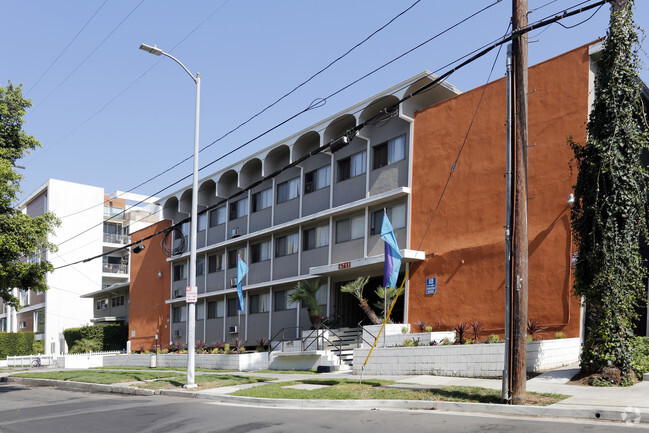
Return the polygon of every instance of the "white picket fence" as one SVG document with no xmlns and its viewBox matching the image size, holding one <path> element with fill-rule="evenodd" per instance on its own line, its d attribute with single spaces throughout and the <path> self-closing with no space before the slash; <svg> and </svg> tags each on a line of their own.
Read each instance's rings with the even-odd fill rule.
<svg viewBox="0 0 649 433">
<path fill-rule="evenodd" d="M 8 356 L 6 361 L 8 367 L 21 367 L 44 366 L 51 366 L 56 365 L 57 359 L 57 355 L 39 355 L 17 356 Z M 40 359 L 40 365 L 38 364 Z"/>
<path fill-rule="evenodd" d="M 98 352 L 93 352 L 58 355 L 39 355 L 17 356 L 11 356 L 7 357 L 7 367 L 34 367 L 39 366 L 38 361 L 40 358 L 40 366 L 56 366 L 62 368 L 86 368 L 99 366 L 103 366 L 103 356 L 108 356 L 117 355 L 126 352 L 120 351 L 102 351 Z"/>
</svg>

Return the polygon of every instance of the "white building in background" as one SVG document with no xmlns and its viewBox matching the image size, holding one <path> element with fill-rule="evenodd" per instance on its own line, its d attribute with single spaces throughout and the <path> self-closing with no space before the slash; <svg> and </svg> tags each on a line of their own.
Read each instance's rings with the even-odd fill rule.
<svg viewBox="0 0 649 433">
<path fill-rule="evenodd" d="M 102 257 L 72 266 L 67 265 L 114 250 L 129 243 L 129 233 L 143 228 L 160 219 L 159 206 L 152 203 L 157 199 L 135 194 L 116 192 L 107 196 L 102 188 L 54 179 L 49 179 L 18 205 L 17 209 L 34 217 L 50 212 L 54 213 L 62 223 L 47 240 L 58 246 L 58 252 L 46 251 L 39 259 L 46 259 L 52 263 L 55 271 L 47 275 L 48 292 L 16 291 L 15 296 L 19 298 L 21 307 L 17 310 L 0 303 L 0 331 L 11 332 L 34 331 L 37 340 L 42 340 L 46 354 L 67 352 L 63 335 L 65 329 L 92 324 L 94 316 L 105 316 L 108 321 L 127 321 L 128 295 L 111 296 L 112 292 L 108 290 L 105 298 L 98 302 L 82 296 L 112 287 L 128 285 L 130 272 L 129 259 L 130 253 L 127 249 L 110 253 Z M 124 313 L 114 315 L 111 320 L 104 310 Z M 131 210 L 129 203 L 137 204 Z"/>
</svg>

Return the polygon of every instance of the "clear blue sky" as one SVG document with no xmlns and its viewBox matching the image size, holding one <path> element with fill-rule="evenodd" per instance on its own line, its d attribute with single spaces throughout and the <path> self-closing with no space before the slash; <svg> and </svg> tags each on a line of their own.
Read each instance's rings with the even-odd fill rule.
<svg viewBox="0 0 649 433">
<path fill-rule="evenodd" d="M 27 195 L 50 177 L 104 187 L 107 192 L 130 189 L 192 154 L 195 86 L 183 70 L 168 58 L 154 56 L 138 49 L 140 43 L 155 44 L 180 59 L 193 73 L 200 72 L 202 79 L 200 143 L 205 146 L 279 98 L 410 6 L 414 1 L 365 0 L 207 1 L 100 0 L 30 1 L 0 0 L 3 17 L 0 36 L 4 42 L 0 62 L 0 80 L 23 84 L 23 90 L 34 106 L 27 112 L 25 129 L 44 145 L 19 163 L 26 166 L 22 188 Z M 307 107 L 314 99 L 325 97 L 494 1 L 490 0 L 449 1 L 424 0 L 314 80 L 236 132 L 200 154 L 201 166 Z M 505 0 L 328 100 L 324 106 L 304 114 L 210 169 L 203 176 L 219 169 L 424 70 L 434 71 L 506 33 L 511 14 L 511 0 Z M 588 21 L 569 30 L 556 24 L 531 33 L 529 52 L 530 65 L 605 36 L 610 8 L 607 4 Z M 485 83 L 495 57 L 495 51 L 447 79 L 463 92 Z M 580 2 L 576 0 L 529 0 L 531 23 Z M 190 161 L 135 191 L 148 195 L 192 172 Z M 636 1 L 635 21 L 641 27 L 649 21 L 649 1 Z M 504 76 L 504 49 L 497 63 L 492 80 Z M 592 11 L 564 21 L 568 27 L 591 17 Z M 52 67 L 53 62 L 79 32 L 78 36 Z M 644 81 L 649 82 L 647 68 L 642 71 Z M 646 64 L 649 59 L 643 52 L 642 59 Z"/>
</svg>

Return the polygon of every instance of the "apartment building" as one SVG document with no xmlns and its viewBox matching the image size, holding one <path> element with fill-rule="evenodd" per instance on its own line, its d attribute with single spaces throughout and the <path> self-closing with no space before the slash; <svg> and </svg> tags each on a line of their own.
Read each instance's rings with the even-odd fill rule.
<svg viewBox="0 0 649 433">
<path fill-rule="evenodd" d="M 399 281 L 408 273 L 404 293 L 391 317 L 397 322 L 426 322 L 438 330 L 452 329 L 458 322 L 481 321 L 486 332 L 503 335 L 505 310 L 505 197 L 506 89 L 504 78 L 462 94 L 446 81 L 390 109 L 395 103 L 433 80 L 426 71 L 206 177 L 199 181 L 199 212 L 198 227 L 196 338 L 205 342 L 241 340 L 252 346 L 258 338 L 295 338 L 299 329 L 310 327 L 306 309 L 287 301 L 298 282 L 317 278 L 322 285 L 318 297 L 326 317 L 338 325 L 354 327 L 367 322 L 354 297 L 340 292 L 340 287 L 362 275 L 371 277 L 364 294 L 372 301 L 374 289 L 382 283 L 384 248 L 380 230 L 384 209 L 391 220 L 403 259 Z M 572 154 L 565 137 L 584 142 L 592 98 L 595 61 L 601 43 L 581 47 L 529 68 L 529 132 L 529 236 L 530 242 L 529 317 L 542 323 L 553 334 L 559 330 L 569 337 L 579 336 L 583 328 L 580 301 L 571 294 L 571 260 L 573 256 L 568 201 L 576 175 L 570 167 Z M 168 343 L 186 340 L 188 264 L 188 251 L 167 258 L 172 268 L 167 302 L 172 326 Z M 188 217 L 191 206 L 191 185 L 160 199 L 164 217 L 176 223 Z M 243 284 L 245 311 L 236 311 L 236 261 L 239 256 L 250 266 Z M 346 146 L 334 146 L 300 161 L 314 150 L 340 137 L 372 118 Z M 187 241 L 187 223 L 173 242 Z"/>
<path fill-rule="evenodd" d="M 147 197 L 117 192 L 109 195 L 105 193 L 103 188 L 54 179 L 49 179 L 20 203 L 17 208 L 33 217 L 51 211 L 61 220 L 61 224 L 47 240 L 58 246 L 58 252 L 46 251 L 32 260 L 49 260 L 56 270 L 47 275 L 48 292 L 16 291 L 16 295 L 20 300 L 20 309 L 15 309 L 4 305 L 0 306 L 0 329 L 9 332 L 33 331 L 36 335 L 36 339 L 44 342 L 45 353 L 54 354 L 66 351 L 62 330 L 98 322 L 126 321 L 128 316 L 128 285 L 130 271 L 128 250 L 113 251 L 129 243 L 129 230 L 136 230 L 159 220 L 159 207 L 152 202 L 129 210 L 126 203 L 143 200 Z M 103 253 L 107 254 L 101 259 L 69 265 Z M 99 295 L 95 300 L 91 295 Z"/>
</svg>

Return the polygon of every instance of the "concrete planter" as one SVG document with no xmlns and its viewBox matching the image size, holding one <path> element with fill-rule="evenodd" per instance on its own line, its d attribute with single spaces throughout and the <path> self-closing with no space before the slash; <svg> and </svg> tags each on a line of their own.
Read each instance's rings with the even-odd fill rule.
<svg viewBox="0 0 649 433">
<path fill-rule="evenodd" d="M 267 369 L 270 362 L 268 352 L 252 352 L 240 354 L 195 354 L 195 368 L 218 369 L 225 369 L 239 371 L 250 371 L 254 370 Z M 161 354 L 157 355 L 143 354 L 135 354 L 108 356 L 103 357 L 103 366 L 144 367 L 150 367 L 154 362 L 158 368 L 187 368 L 187 354 L 173 354 Z"/>
<path fill-rule="evenodd" d="M 504 366 L 504 343 L 497 344 L 481 344 L 461 345 L 375 348 L 364 370 L 365 374 L 392 375 L 425 374 L 470 377 L 501 377 Z M 535 341 L 527 344 L 527 368 L 529 372 L 539 372 L 578 362 L 581 347 L 579 338 Z M 360 373 L 360 368 L 369 352 L 369 348 L 354 349 L 354 373 Z"/>
<path fill-rule="evenodd" d="M 376 347 L 385 347 L 402 346 L 407 338 L 412 341 L 419 340 L 419 345 L 427 345 L 434 341 L 440 343 L 445 339 L 455 342 L 455 331 L 412 333 L 403 333 L 402 329 L 405 325 L 410 332 L 410 325 L 394 324 L 386 324 L 384 331 L 381 335 L 376 343 Z M 371 325 L 363 327 L 363 341 L 362 347 L 371 347 L 379 333 L 381 325 Z"/>
</svg>

